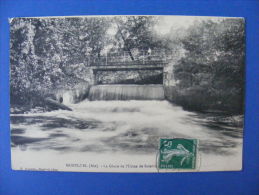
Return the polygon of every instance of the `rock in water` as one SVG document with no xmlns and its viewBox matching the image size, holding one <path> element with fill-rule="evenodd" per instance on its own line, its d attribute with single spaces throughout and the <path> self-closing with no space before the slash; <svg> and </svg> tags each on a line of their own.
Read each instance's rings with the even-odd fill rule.
<svg viewBox="0 0 259 195">
<path fill-rule="evenodd" d="M 44 99 L 45 103 L 53 107 L 64 110 L 72 111 L 72 109 L 65 105 L 49 98 L 45 98 L 47 99 Z"/>
</svg>

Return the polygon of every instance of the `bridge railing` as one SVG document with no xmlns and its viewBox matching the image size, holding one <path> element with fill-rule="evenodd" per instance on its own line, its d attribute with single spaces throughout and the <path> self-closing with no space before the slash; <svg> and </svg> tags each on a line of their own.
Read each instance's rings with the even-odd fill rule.
<svg viewBox="0 0 259 195">
<path fill-rule="evenodd" d="M 113 53 L 108 53 L 105 55 L 98 56 L 96 55 L 91 55 L 87 56 L 86 61 L 86 65 L 89 66 L 110 66 L 131 65 L 144 65 L 164 63 L 168 62 L 168 61 L 171 57 L 170 53 L 166 52 L 158 51 L 150 51 L 152 52 L 144 51 L 132 52 L 130 56 L 130 53 L 126 51 L 123 52 Z"/>
</svg>

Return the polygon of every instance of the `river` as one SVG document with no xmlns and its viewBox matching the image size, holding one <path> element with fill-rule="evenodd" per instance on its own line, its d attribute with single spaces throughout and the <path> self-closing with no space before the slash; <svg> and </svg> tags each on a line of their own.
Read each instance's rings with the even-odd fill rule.
<svg viewBox="0 0 259 195">
<path fill-rule="evenodd" d="M 242 129 L 234 127 L 212 123 L 209 119 L 198 113 L 185 111 L 180 107 L 172 104 L 164 100 L 145 101 L 141 100 L 119 101 L 90 101 L 86 100 L 80 103 L 68 105 L 74 110 L 72 112 L 63 110 L 41 113 L 11 114 L 12 161 L 12 165 L 13 169 L 28 169 L 45 170 L 74 171 L 99 171 L 101 166 L 97 161 L 115 166 L 127 163 L 131 163 L 133 165 L 137 163 L 144 163 L 151 166 L 142 170 L 142 172 L 152 172 L 156 171 L 155 164 L 159 137 L 195 138 L 199 140 L 199 161 L 198 170 L 202 171 L 229 170 L 241 169 L 242 165 Z M 89 168 L 81 167 L 84 163 L 97 165 L 97 167 Z M 71 167 L 66 167 L 70 163 L 75 163 L 79 166 Z M 107 171 L 119 171 L 115 167 L 107 169 Z M 133 167 L 124 171 L 140 171 Z"/>
</svg>

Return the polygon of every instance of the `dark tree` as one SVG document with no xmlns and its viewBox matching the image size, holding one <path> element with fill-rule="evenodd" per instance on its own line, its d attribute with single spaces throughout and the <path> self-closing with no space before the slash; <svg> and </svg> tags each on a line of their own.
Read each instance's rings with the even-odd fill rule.
<svg viewBox="0 0 259 195">
<path fill-rule="evenodd" d="M 174 68 L 175 79 L 178 80 L 178 89 L 184 91 L 188 91 L 187 93 L 192 99 L 192 104 L 197 104 L 203 107 L 224 109 L 228 111 L 242 112 L 243 105 L 241 104 L 243 95 L 244 69 L 244 23 L 242 19 L 224 19 L 219 22 L 207 21 L 199 22 L 195 24 L 188 29 L 188 33 L 181 41 L 182 45 L 186 52 L 185 55 Z M 195 102 L 195 96 L 200 100 L 204 100 L 204 102 Z M 200 98 L 201 95 L 205 98 Z"/>
</svg>

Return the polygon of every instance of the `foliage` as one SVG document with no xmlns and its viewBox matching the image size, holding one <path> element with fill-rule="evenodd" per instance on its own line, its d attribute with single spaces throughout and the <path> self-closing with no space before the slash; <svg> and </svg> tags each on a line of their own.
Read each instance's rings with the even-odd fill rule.
<svg viewBox="0 0 259 195">
<path fill-rule="evenodd" d="M 180 40 L 185 50 L 185 55 L 174 67 L 174 73 L 177 84 L 179 99 L 188 99 L 184 104 L 192 102 L 191 105 L 199 106 L 207 109 L 211 108 L 224 109 L 227 111 L 242 112 L 243 107 L 242 103 L 244 79 L 244 24 L 242 19 L 224 19 L 218 22 L 207 21 L 198 22 L 189 28 L 187 35 Z M 200 102 L 201 98 L 205 102 Z"/>
<path fill-rule="evenodd" d="M 29 93 L 43 93 L 47 90 L 54 88 L 62 82 L 65 86 L 65 80 L 69 77 L 77 77 L 72 71 L 67 71 L 68 67 L 78 62 L 78 61 L 83 62 L 86 55 L 93 54 L 98 55 L 104 46 L 105 38 L 104 34 L 108 27 L 105 18 L 93 18 L 57 18 L 17 18 L 12 20 L 10 36 L 11 36 L 10 47 L 11 81 L 11 91 L 12 97 L 18 98 Z"/>
<path fill-rule="evenodd" d="M 85 82 L 83 69 L 87 69 L 84 65 L 89 55 L 101 60 L 101 55 L 108 53 L 126 51 L 133 61 L 138 53 L 153 50 L 170 51 L 172 60 L 171 66 L 177 84 L 168 96 L 177 103 L 196 110 L 213 109 L 222 109 L 232 112 L 242 112 L 242 105 L 244 74 L 244 23 L 242 19 L 201 20 L 194 23 L 186 29 L 172 28 L 169 34 L 158 36 L 154 31 L 154 27 L 159 21 L 159 17 L 151 16 L 117 16 L 113 17 L 77 17 L 55 18 L 14 18 L 11 23 L 10 39 L 11 98 L 22 102 L 30 101 L 30 97 L 44 95 L 57 88 L 72 88 L 81 82 Z"/>
<path fill-rule="evenodd" d="M 161 38 L 160 38 L 153 32 L 154 30 L 153 28 L 157 21 L 157 17 L 149 16 L 128 16 L 124 17 L 115 17 L 113 20 L 117 29 L 117 31 L 115 35 L 114 46 L 115 47 L 120 50 L 127 51 L 128 51 L 133 61 L 134 59 L 133 51 L 141 52 L 145 52 L 149 50 L 149 49 L 154 50 L 167 50 L 169 49 L 168 42 Z"/>
</svg>

